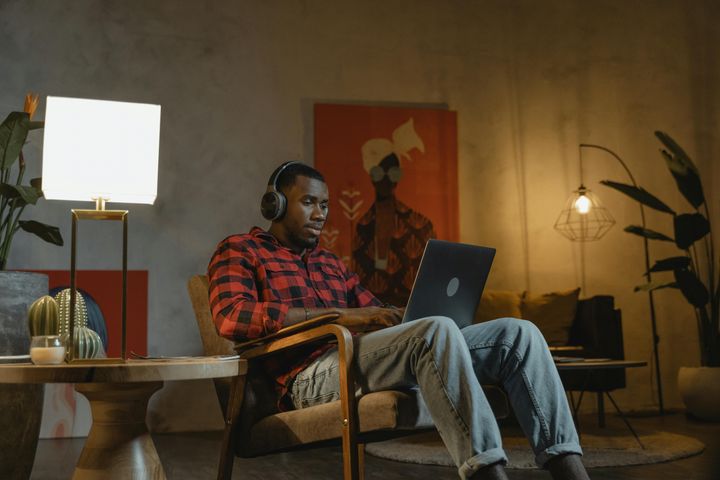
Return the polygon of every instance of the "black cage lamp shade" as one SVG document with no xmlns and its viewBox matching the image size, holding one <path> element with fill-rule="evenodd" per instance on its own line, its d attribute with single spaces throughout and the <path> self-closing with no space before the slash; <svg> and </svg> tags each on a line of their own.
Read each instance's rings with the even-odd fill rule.
<svg viewBox="0 0 720 480">
<path fill-rule="evenodd" d="M 610 213 L 601 203 L 598 197 L 581 183 L 579 188 L 572 193 L 566 202 L 553 227 L 560 233 L 572 241 L 578 241 L 582 242 L 598 240 L 604 236 L 616 222 Z"/>
</svg>

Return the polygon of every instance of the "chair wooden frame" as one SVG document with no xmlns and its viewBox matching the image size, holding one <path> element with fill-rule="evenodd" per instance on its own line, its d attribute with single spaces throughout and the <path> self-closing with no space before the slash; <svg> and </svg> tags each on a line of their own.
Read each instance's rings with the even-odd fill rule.
<svg viewBox="0 0 720 480">
<path fill-rule="evenodd" d="M 248 457 L 272 452 L 268 445 L 245 440 L 252 438 L 252 428 L 265 420 L 284 416 L 283 422 L 288 420 L 287 412 L 256 418 L 247 415 L 254 407 L 243 406 L 244 401 L 252 406 L 257 394 L 252 376 L 253 365 L 274 354 L 324 339 L 337 343 L 339 358 L 340 399 L 325 405 L 336 405 L 330 410 L 323 410 L 323 418 L 333 418 L 337 414 L 338 425 L 330 425 L 322 438 L 292 444 L 279 449 L 293 449 L 324 445 L 341 439 L 343 454 L 343 480 L 361 480 L 364 475 L 364 443 L 383 440 L 434 428 L 428 412 L 419 412 L 425 408 L 420 399 L 414 397 L 407 392 L 389 391 L 371 393 L 359 399 L 355 394 L 353 337 L 348 329 L 332 322 L 338 318 L 337 314 L 322 315 L 283 329 L 271 335 L 236 345 L 218 335 L 211 316 L 207 293 L 209 280 L 203 275 L 196 275 L 189 279 L 188 290 L 196 315 L 206 356 L 238 352 L 241 362 L 248 362 L 248 374 L 232 378 L 229 385 L 226 379 L 215 379 L 215 385 L 225 422 L 217 478 L 221 480 L 230 480 L 235 456 Z M 488 396 L 496 418 L 503 418 L 508 412 L 506 397 L 495 387 L 495 402 Z M 374 409 L 361 419 L 359 413 L 365 408 L 380 408 L 390 415 L 378 423 L 373 423 Z M 316 405 L 307 409 L 325 409 L 324 405 Z M 410 415 L 400 419 L 400 411 Z"/>
<path fill-rule="evenodd" d="M 360 480 L 363 476 L 363 445 L 358 442 L 358 426 L 357 403 L 355 396 L 355 381 L 352 368 L 354 355 L 352 336 L 348 329 L 340 325 L 330 323 L 318 326 L 321 322 L 330 322 L 337 319 L 338 314 L 327 314 L 277 332 L 272 338 L 266 336 L 265 343 L 259 346 L 257 340 L 241 344 L 236 347 L 241 359 L 252 361 L 291 348 L 297 347 L 323 338 L 332 337 L 337 341 L 339 356 L 340 397 L 342 416 L 342 427 L 343 471 L 345 480 Z M 245 377 L 235 377 L 232 383 L 225 421 L 225 427 L 217 480 L 230 480 L 232 473 L 240 413 L 244 395 Z M 303 331 L 303 327 L 310 329 Z"/>
</svg>

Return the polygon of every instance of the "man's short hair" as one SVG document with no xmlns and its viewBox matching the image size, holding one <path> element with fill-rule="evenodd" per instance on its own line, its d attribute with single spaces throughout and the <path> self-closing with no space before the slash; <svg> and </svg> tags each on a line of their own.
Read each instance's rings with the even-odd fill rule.
<svg viewBox="0 0 720 480">
<path fill-rule="evenodd" d="M 277 179 L 277 190 L 283 191 L 295 184 L 295 180 L 297 176 L 303 176 L 321 181 L 325 184 L 325 180 L 323 176 L 319 171 L 312 167 L 303 163 L 294 163 L 285 168 Z"/>
</svg>

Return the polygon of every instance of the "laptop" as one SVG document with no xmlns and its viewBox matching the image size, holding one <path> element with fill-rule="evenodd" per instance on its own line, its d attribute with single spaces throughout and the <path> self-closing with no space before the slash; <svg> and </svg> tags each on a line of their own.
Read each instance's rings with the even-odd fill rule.
<svg viewBox="0 0 720 480">
<path fill-rule="evenodd" d="M 496 251 L 492 248 L 471 245 L 431 239 L 426 245 L 405 312 L 402 323 L 430 316 L 444 316 L 452 318 L 461 329 L 472 324 Z"/>
</svg>

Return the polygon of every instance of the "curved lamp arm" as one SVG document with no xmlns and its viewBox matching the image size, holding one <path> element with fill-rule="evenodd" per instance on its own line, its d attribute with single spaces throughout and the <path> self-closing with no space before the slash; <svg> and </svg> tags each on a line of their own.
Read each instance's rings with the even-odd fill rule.
<svg viewBox="0 0 720 480">
<path fill-rule="evenodd" d="M 653 291 L 648 291 L 653 341 L 653 345 L 658 389 L 659 409 L 661 415 L 664 414 L 661 373 L 660 372 L 658 347 L 659 341 L 659 337 L 657 333 L 656 318 L 653 295 Z M 582 159 L 582 148 L 593 148 L 601 150 L 609 154 L 619 162 L 627 174 L 634 187 L 638 187 L 637 183 L 625 162 L 616 153 L 609 149 L 599 145 L 583 143 L 579 145 L 580 155 L 580 175 L 582 184 L 582 174 L 583 170 Z M 644 252 L 645 260 L 645 277 L 649 283 L 651 280 L 649 252 L 648 238 L 643 237 Z M 639 203 L 642 226 L 644 230 L 646 226 L 645 215 L 643 205 Z"/>
</svg>

